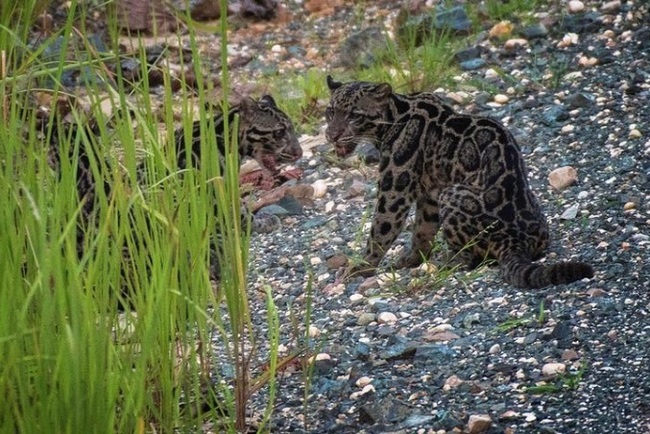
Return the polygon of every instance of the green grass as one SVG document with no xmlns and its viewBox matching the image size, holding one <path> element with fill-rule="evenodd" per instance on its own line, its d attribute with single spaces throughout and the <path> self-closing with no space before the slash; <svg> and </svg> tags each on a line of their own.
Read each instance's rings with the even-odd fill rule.
<svg viewBox="0 0 650 434">
<path fill-rule="evenodd" d="M 0 392 L 4 397 L 0 412 L 0 433 L 150 432 L 196 432 L 209 419 L 223 432 L 240 432 L 251 422 L 247 419 L 250 397 L 263 388 L 268 392 L 262 420 L 256 421 L 259 431 L 267 433 L 276 395 L 275 374 L 278 364 L 279 321 L 271 293 L 266 289 L 267 335 L 258 335 L 251 323 L 247 293 L 249 231 L 240 218 L 236 137 L 231 137 L 225 173 L 219 173 L 214 136 L 206 134 L 202 146 L 206 158 L 201 170 L 173 171 L 175 156 L 167 144 L 171 136 L 158 134 L 161 117 L 168 132 L 174 131 L 174 104 L 192 105 L 188 91 L 181 89 L 182 101 L 172 100 L 172 84 L 166 79 L 161 115 L 152 108 L 143 49 L 138 56 L 143 66 L 141 82 L 129 83 L 118 73 L 116 77 L 107 75 L 106 54 L 94 52 L 82 36 L 89 31 L 72 27 L 86 20 L 87 9 L 73 1 L 65 25 L 33 52 L 26 45 L 27 30 L 9 31 L 15 12 L 30 16 L 38 3 L 28 1 L 20 12 L 0 10 L 0 52 L 4 53 L 7 68 L 0 72 L 0 198 L 0 354 Z M 53 86 L 52 98 L 67 97 L 60 83 L 66 70 L 84 68 L 96 79 L 88 83 L 88 113 L 76 107 L 71 114 L 80 125 L 92 118 L 99 118 L 99 137 L 86 135 L 62 140 L 63 156 L 72 148 L 72 159 L 63 158 L 60 177 L 47 164 L 47 146 L 39 131 L 33 92 L 46 83 Z M 77 254 L 77 221 L 82 204 L 76 194 L 74 171 L 80 146 L 93 142 L 103 150 L 101 157 L 90 161 L 95 177 L 111 182 L 111 195 L 99 191 L 95 223 L 88 226 L 82 255 Z M 218 235 L 224 242 L 221 283 L 215 292 L 209 278 L 210 239 Z M 55 59 L 44 60 L 40 53 L 58 38 L 70 48 Z M 149 187 L 139 186 L 135 169 L 145 149 Z M 99 104 L 107 97 L 120 109 L 107 119 Z M 256 377 L 252 367 L 262 361 L 267 362 L 270 370 Z M 123 296 L 128 296 L 127 313 L 118 313 L 117 304 Z M 209 131 L 211 114 L 201 113 L 202 128 Z M 199 58 L 197 42 L 189 38 L 194 60 Z M 51 134 L 55 117 L 46 120 L 45 134 Z M 222 70 L 222 82 L 228 94 L 228 71 Z M 190 110 L 184 108 L 184 125 L 191 125 Z M 220 376 L 230 367 L 235 374 L 234 379 Z M 110 32 L 115 35 L 115 19 L 108 16 Z M 201 88 L 197 100 L 205 101 L 208 90 Z M 205 400 L 215 402 L 207 412 L 202 405 Z M 201 77 L 200 64 L 195 62 L 196 76 Z"/>
<path fill-rule="evenodd" d="M 550 382 L 533 386 L 525 387 L 525 393 L 533 395 L 540 395 L 557 393 L 568 390 L 570 391 L 577 390 L 582 382 L 587 368 L 585 363 L 583 362 L 575 372 L 567 372 L 557 377 Z"/>
<path fill-rule="evenodd" d="M 497 0 L 486 0 L 484 3 L 484 8 L 489 19 L 498 21 L 505 20 L 513 20 L 518 18 L 533 11 L 540 6 L 541 2 L 540 0 L 511 0 L 507 1 Z"/>
</svg>

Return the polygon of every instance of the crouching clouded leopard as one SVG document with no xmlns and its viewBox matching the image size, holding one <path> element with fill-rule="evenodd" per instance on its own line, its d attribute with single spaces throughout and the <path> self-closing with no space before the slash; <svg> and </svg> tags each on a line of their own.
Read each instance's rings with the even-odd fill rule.
<svg viewBox="0 0 650 434">
<path fill-rule="evenodd" d="M 393 92 L 390 85 L 361 82 L 339 83 L 328 76 L 327 83 L 332 96 L 326 112 L 327 124 L 326 136 L 339 156 L 346 156 L 354 150 L 358 142 L 364 140 L 373 142 L 381 154 L 379 170 L 378 194 L 364 259 L 366 263 L 349 270 L 354 273 L 369 274 L 379 263 L 402 230 L 411 206 L 415 203 L 416 209 L 411 249 L 403 254 L 396 265 L 400 268 L 417 266 L 429 255 L 436 233 L 441 229 L 448 246 L 472 268 L 486 259 L 496 259 L 506 282 L 521 288 L 539 288 L 549 285 L 564 284 L 593 276 L 592 266 L 581 262 L 564 262 L 545 264 L 532 262 L 543 257 L 548 246 L 549 233 L 546 218 L 528 184 L 526 168 L 518 145 L 509 131 L 497 121 L 487 118 L 458 114 L 431 93 L 401 95 Z"/>
</svg>

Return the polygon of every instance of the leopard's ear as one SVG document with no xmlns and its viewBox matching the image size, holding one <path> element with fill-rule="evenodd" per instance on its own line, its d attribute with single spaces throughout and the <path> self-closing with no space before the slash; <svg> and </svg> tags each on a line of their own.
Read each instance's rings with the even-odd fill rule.
<svg viewBox="0 0 650 434">
<path fill-rule="evenodd" d="M 327 84 L 330 91 L 334 91 L 342 86 L 342 83 L 334 80 L 331 75 L 328 75 L 327 78 Z"/>
<path fill-rule="evenodd" d="M 266 107 L 277 108 L 277 105 L 274 99 L 271 95 L 264 95 L 260 98 L 259 102 L 259 106 Z"/>
<path fill-rule="evenodd" d="M 387 83 L 383 83 L 375 85 L 374 92 L 373 92 L 377 99 L 384 99 L 390 96 L 393 92 L 391 85 Z"/>
<path fill-rule="evenodd" d="M 249 97 L 243 97 L 239 104 L 239 110 L 242 117 L 246 117 L 258 111 L 258 103 L 253 99 Z"/>
</svg>

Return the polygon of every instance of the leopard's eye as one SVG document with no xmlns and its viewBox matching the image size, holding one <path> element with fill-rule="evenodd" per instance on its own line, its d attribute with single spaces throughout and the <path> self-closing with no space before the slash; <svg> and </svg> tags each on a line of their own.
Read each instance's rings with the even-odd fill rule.
<svg viewBox="0 0 650 434">
<path fill-rule="evenodd" d="M 273 131 L 273 138 L 277 140 L 282 139 L 285 135 L 285 130 L 283 129 L 280 129 Z"/>
<path fill-rule="evenodd" d="M 359 123 L 363 121 L 364 115 L 362 112 L 356 110 L 349 113 L 348 112 L 347 118 L 349 122 L 354 123 Z"/>
</svg>

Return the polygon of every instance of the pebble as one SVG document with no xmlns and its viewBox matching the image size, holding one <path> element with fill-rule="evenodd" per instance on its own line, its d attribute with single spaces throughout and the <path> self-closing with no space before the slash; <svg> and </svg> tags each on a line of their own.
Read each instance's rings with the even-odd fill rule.
<svg viewBox="0 0 650 434">
<path fill-rule="evenodd" d="M 354 392 L 350 395 L 350 399 L 355 400 L 359 399 L 362 396 L 369 393 L 374 393 L 375 389 L 373 385 L 371 384 L 367 384 L 361 391 L 357 392 Z"/>
<path fill-rule="evenodd" d="M 607 293 L 602 289 L 598 288 L 588 289 L 587 294 L 591 297 L 595 297 L 593 298 L 601 297 L 607 295 Z"/>
<path fill-rule="evenodd" d="M 618 334 L 616 330 L 610 330 L 607 334 L 608 339 L 609 339 L 612 341 L 616 341 L 618 337 Z"/>
<path fill-rule="evenodd" d="M 537 420 L 535 413 L 530 412 L 528 413 L 523 413 L 522 416 L 524 416 L 526 422 L 533 422 Z"/>
<path fill-rule="evenodd" d="M 542 366 L 542 374 L 546 377 L 555 377 L 562 374 L 566 372 L 566 365 L 563 363 L 552 362 L 554 363 L 548 363 Z"/>
<path fill-rule="evenodd" d="M 313 338 L 318 337 L 321 335 L 321 330 L 317 327 L 313 325 L 310 325 L 309 328 L 309 336 Z"/>
<path fill-rule="evenodd" d="M 635 209 L 636 208 L 636 204 L 633 202 L 626 202 L 623 207 L 624 211 L 630 211 Z"/>
<path fill-rule="evenodd" d="M 563 214 L 559 217 L 564 220 L 572 220 L 576 218 L 578 214 L 579 210 L 579 204 L 574 204 L 570 206 L 562 213 Z"/>
<path fill-rule="evenodd" d="M 598 63 L 598 59 L 594 57 L 583 56 L 582 55 L 578 61 L 578 64 L 584 67 L 590 67 L 595 65 Z"/>
<path fill-rule="evenodd" d="M 583 2 L 578 0 L 572 0 L 568 2 L 568 9 L 570 13 L 576 13 L 583 12 L 585 8 L 585 6 Z"/>
<path fill-rule="evenodd" d="M 514 29 L 514 25 L 509 21 L 501 21 L 493 26 L 490 30 L 488 34 L 489 34 L 489 38 L 504 38 L 510 35 Z"/>
<path fill-rule="evenodd" d="M 575 183 L 578 179 L 577 171 L 574 167 L 570 166 L 564 166 L 553 170 L 549 173 L 548 178 L 549 184 L 555 189 L 560 191 L 565 189 Z"/>
<path fill-rule="evenodd" d="M 398 321 L 397 320 L 397 316 L 394 314 L 390 312 L 382 312 L 377 316 L 377 320 L 379 324 L 393 324 Z"/>
<path fill-rule="evenodd" d="M 501 347 L 498 343 L 493 345 L 492 345 L 489 350 L 489 353 L 494 355 L 495 354 L 499 354 L 501 351 Z"/>
<path fill-rule="evenodd" d="M 562 353 L 561 358 L 563 361 L 567 361 L 576 360 L 580 358 L 580 356 L 577 351 L 576 351 L 572 349 L 567 349 Z"/>
<path fill-rule="evenodd" d="M 619 0 L 612 0 L 614 1 L 609 1 L 603 4 L 600 8 L 601 12 L 609 14 L 618 12 L 620 10 L 621 6 L 621 1 Z"/>
<path fill-rule="evenodd" d="M 498 79 L 499 77 L 499 73 L 495 70 L 492 68 L 490 68 L 486 70 L 484 74 L 484 78 L 487 80 L 491 80 Z"/>
<path fill-rule="evenodd" d="M 363 388 L 372 382 L 373 380 L 372 378 L 365 376 L 363 376 L 359 378 L 355 383 L 357 387 Z"/>
<path fill-rule="evenodd" d="M 318 199 L 318 198 L 322 198 L 326 195 L 327 191 L 327 185 L 325 181 L 323 180 L 318 180 L 313 183 L 312 182 L 313 194 L 313 198 Z"/>
<path fill-rule="evenodd" d="M 489 430 L 492 424 L 492 421 L 489 415 L 485 414 L 481 414 L 477 415 L 470 415 L 468 422 L 468 434 L 478 434 L 486 432 Z"/>
<path fill-rule="evenodd" d="M 360 303 L 365 299 L 364 295 L 357 293 L 355 293 L 349 296 L 350 302 L 354 305 L 356 305 Z"/>
<path fill-rule="evenodd" d="M 434 328 L 429 329 L 429 333 L 435 334 L 436 333 L 440 333 L 454 329 L 452 328 L 454 327 L 450 324 L 444 323 L 445 324 L 440 324 L 433 327 Z"/>
<path fill-rule="evenodd" d="M 357 321 L 357 325 L 362 326 L 366 326 L 376 321 L 376 316 L 374 313 L 364 312 L 358 317 Z"/>
<path fill-rule="evenodd" d="M 507 50 L 513 50 L 519 47 L 523 47 L 528 45 L 528 40 L 521 38 L 512 38 L 514 39 L 510 39 L 505 42 L 504 47 Z"/>
<path fill-rule="evenodd" d="M 446 379 L 446 380 L 443 386 L 443 391 L 448 391 L 456 388 L 465 382 L 457 376 L 453 375 Z"/>
<path fill-rule="evenodd" d="M 641 138 L 642 137 L 642 133 L 637 129 L 632 129 L 629 133 L 628 137 L 631 139 Z"/>
<path fill-rule="evenodd" d="M 575 126 L 571 124 L 569 124 L 562 127 L 561 131 L 563 134 L 567 134 L 571 133 L 575 130 Z"/>
<path fill-rule="evenodd" d="M 505 104 L 509 101 L 509 97 L 506 95 L 502 94 L 498 94 L 493 97 L 494 102 L 501 104 Z"/>
<path fill-rule="evenodd" d="M 579 40 L 579 36 L 575 33 L 568 33 L 563 36 L 563 38 L 558 42 L 557 46 L 560 48 L 565 48 L 577 44 Z"/>
</svg>

